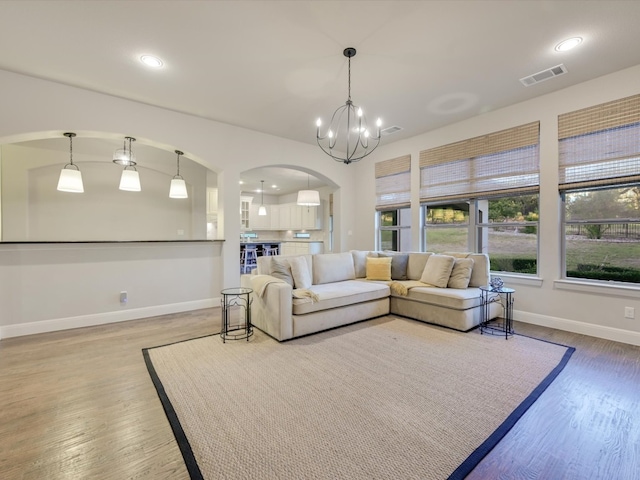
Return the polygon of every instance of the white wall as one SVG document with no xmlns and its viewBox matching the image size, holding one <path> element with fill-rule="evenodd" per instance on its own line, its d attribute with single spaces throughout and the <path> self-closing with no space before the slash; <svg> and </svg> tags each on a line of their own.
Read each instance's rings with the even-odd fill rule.
<svg viewBox="0 0 640 480">
<path fill-rule="evenodd" d="M 419 151 L 540 120 L 540 227 L 539 278 L 525 279 L 502 275 L 506 285 L 515 288 L 515 319 L 640 345 L 640 287 L 622 288 L 598 286 L 576 281 L 562 281 L 560 242 L 561 237 L 558 180 L 557 118 L 560 114 L 640 93 L 640 65 L 607 76 L 506 108 L 501 109 L 406 140 L 379 147 L 370 160 L 356 164 L 358 176 L 363 180 L 358 185 L 360 201 L 357 205 L 356 242 L 358 248 L 373 249 L 375 232 L 374 215 L 375 195 L 374 162 L 408 154 L 412 157 L 412 224 L 419 226 Z M 412 249 L 419 250 L 419 228 L 412 229 Z M 624 319 L 624 306 L 635 307 L 636 319 Z"/>
<path fill-rule="evenodd" d="M 170 151 L 180 149 L 189 158 L 216 172 L 219 193 L 218 236 L 225 239 L 219 252 L 204 256 L 197 245 L 187 243 L 185 248 L 195 250 L 194 261 L 186 262 L 187 268 L 178 268 L 184 260 L 175 250 L 167 249 L 167 256 L 176 255 L 173 259 L 140 262 L 133 256 L 124 256 L 117 269 L 118 279 L 133 278 L 137 285 L 155 285 L 146 294 L 143 307 L 157 305 L 154 313 L 177 308 L 192 309 L 195 302 L 216 304 L 220 289 L 239 285 L 239 172 L 264 166 L 294 166 L 330 180 L 339 190 L 335 204 L 337 223 L 334 236 L 339 251 L 356 247 L 343 225 L 355 224 L 355 170 L 332 160 L 315 146 L 283 139 L 200 118 L 5 71 L 0 71 L 0 145 L 42 138 L 62 138 L 62 133 L 72 131 L 81 136 L 109 136 L 117 139 L 132 134 L 137 140 L 136 145 L 144 144 Z M 29 251 L 16 253 L 12 245 L 0 244 L 0 252 L 5 260 L 0 265 L 0 282 L 3 287 L 11 286 L 11 295 L 3 295 L 0 305 L 0 336 L 15 335 L 21 325 L 29 325 L 32 332 L 64 326 L 70 316 L 83 319 L 96 314 L 106 321 L 121 311 L 120 305 L 102 301 L 99 296 L 109 296 L 119 292 L 121 281 L 114 280 L 112 285 L 105 285 L 101 279 L 112 275 L 111 261 L 102 261 L 99 251 L 90 250 L 82 253 L 87 269 L 80 269 L 73 261 L 74 253 L 59 258 L 53 253 L 48 259 Z M 54 285 L 80 285 L 86 290 L 80 304 L 73 289 L 60 289 L 53 298 L 48 290 Z M 179 275 L 164 275 L 162 283 L 157 281 L 159 273 L 155 263 L 168 272 L 178 271 Z M 314 119 L 310 119 L 309 136 L 315 135 Z M 68 246 L 72 252 L 80 252 L 83 246 Z M 142 309 L 138 316 L 149 316 Z M 201 284 L 203 278 L 207 278 L 204 289 Z"/>
</svg>

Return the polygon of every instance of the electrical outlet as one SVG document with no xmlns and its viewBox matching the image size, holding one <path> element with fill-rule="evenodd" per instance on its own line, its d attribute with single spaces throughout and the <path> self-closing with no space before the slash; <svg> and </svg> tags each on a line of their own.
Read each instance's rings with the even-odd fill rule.
<svg viewBox="0 0 640 480">
<path fill-rule="evenodd" d="M 635 317 L 635 311 L 634 307 L 625 307 L 625 313 L 624 311 L 625 318 L 630 319 L 634 319 Z"/>
<path fill-rule="evenodd" d="M 127 291 L 121 291 L 120 294 L 120 303 L 122 304 L 126 304 L 128 300 L 128 295 Z"/>
</svg>

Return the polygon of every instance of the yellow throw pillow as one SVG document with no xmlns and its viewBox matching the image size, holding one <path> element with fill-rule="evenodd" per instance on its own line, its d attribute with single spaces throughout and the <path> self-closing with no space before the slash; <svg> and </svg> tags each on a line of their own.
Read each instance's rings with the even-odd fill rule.
<svg viewBox="0 0 640 480">
<path fill-rule="evenodd" d="M 366 280 L 391 281 L 391 265 L 392 257 L 378 258 L 366 257 Z"/>
</svg>

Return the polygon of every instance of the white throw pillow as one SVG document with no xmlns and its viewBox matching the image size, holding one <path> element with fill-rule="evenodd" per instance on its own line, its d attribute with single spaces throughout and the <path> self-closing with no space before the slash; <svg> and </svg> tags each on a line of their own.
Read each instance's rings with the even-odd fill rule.
<svg viewBox="0 0 640 480">
<path fill-rule="evenodd" d="M 448 288 L 465 289 L 468 287 L 472 273 L 474 264 L 474 260 L 471 258 L 456 258 L 447 286 Z"/>
<path fill-rule="evenodd" d="M 306 289 L 312 287 L 312 281 L 307 262 L 304 257 L 293 257 L 289 259 L 289 260 L 295 288 L 298 289 Z"/>
<path fill-rule="evenodd" d="M 434 254 L 429 256 L 422 275 L 420 279 L 421 282 L 441 288 L 446 288 L 455 262 L 455 257 L 450 256 Z"/>
</svg>

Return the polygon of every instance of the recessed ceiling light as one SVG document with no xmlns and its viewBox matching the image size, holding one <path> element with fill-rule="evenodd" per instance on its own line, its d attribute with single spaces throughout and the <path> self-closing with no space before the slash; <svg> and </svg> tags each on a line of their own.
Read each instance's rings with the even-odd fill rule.
<svg viewBox="0 0 640 480">
<path fill-rule="evenodd" d="M 273 189 L 277 188 L 277 185 L 274 184 L 270 187 L 273 188 L 275 188 Z"/>
<path fill-rule="evenodd" d="M 561 42 L 555 46 L 555 50 L 561 52 L 567 51 L 572 49 L 582 43 L 583 39 L 580 37 L 572 37 Z"/>
<path fill-rule="evenodd" d="M 239 184 L 241 185 L 245 183 L 241 180 L 239 180 Z"/>
<path fill-rule="evenodd" d="M 155 68 L 159 68 L 163 66 L 163 64 L 162 60 L 157 57 L 150 55 L 144 55 L 140 57 L 141 61 L 148 66 Z"/>
</svg>

